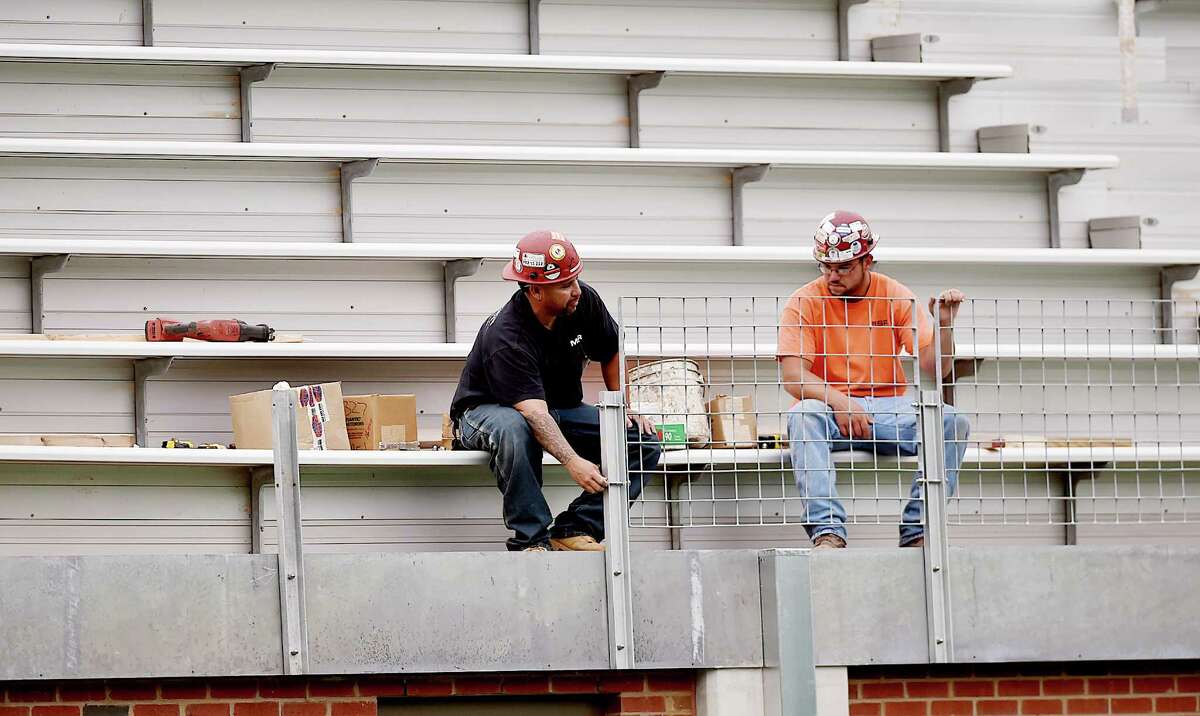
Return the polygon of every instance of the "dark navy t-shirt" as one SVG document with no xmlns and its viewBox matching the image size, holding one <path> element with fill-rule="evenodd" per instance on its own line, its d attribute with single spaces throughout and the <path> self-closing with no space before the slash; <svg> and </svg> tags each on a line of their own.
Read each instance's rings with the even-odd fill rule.
<svg viewBox="0 0 1200 716">
<path fill-rule="evenodd" d="M 482 403 L 509 406 L 531 398 L 545 400 L 550 408 L 569 408 L 578 406 L 583 400 L 581 377 L 588 360 L 604 363 L 618 352 L 619 334 L 617 324 L 594 289 L 580 281 L 581 296 L 576 309 L 571 315 L 557 317 L 551 330 L 547 330 L 536 317 L 524 293 L 518 289 L 507 304 L 485 321 L 467 358 L 451 407 L 451 417 L 456 420 L 468 409 Z"/>
</svg>

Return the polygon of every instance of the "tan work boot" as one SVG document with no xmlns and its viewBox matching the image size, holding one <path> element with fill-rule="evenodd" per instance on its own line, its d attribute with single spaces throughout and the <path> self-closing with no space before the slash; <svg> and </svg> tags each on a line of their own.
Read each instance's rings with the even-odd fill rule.
<svg viewBox="0 0 1200 716">
<path fill-rule="evenodd" d="M 813 541 L 813 550 L 826 549 L 837 549 L 846 547 L 846 541 L 838 535 L 831 533 L 824 533 L 816 537 Z"/>
<path fill-rule="evenodd" d="M 553 550 L 560 551 L 604 551 L 605 547 L 589 535 L 576 535 L 568 537 L 551 538 L 550 543 Z"/>
</svg>

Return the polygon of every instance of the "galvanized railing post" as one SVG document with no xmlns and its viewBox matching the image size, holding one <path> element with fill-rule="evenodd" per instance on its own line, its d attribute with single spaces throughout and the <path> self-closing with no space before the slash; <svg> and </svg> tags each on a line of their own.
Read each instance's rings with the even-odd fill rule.
<svg viewBox="0 0 1200 716">
<path fill-rule="evenodd" d="M 278 572 L 284 673 L 290 675 L 307 673 L 308 657 L 303 572 L 303 543 L 301 526 L 300 479 L 299 471 L 296 408 L 298 399 L 291 388 L 276 388 L 272 393 L 274 482 L 278 519 Z"/>
<path fill-rule="evenodd" d="M 924 537 L 924 558 L 930 662 L 945 663 L 952 661 L 951 605 L 948 575 L 948 545 L 946 511 L 947 483 L 945 478 L 943 409 L 940 390 L 922 390 L 919 406 L 921 423 L 920 464 L 922 472 L 925 526 Z"/>
<path fill-rule="evenodd" d="M 600 393 L 601 469 L 608 482 L 604 500 L 605 552 L 610 669 L 628 669 L 634 667 L 633 638 L 632 588 L 630 576 L 629 479 L 626 440 L 626 415 L 624 395 L 621 391 L 604 391 Z"/>
<path fill-rule="evenodd" d="M 936 302 L 933 306 L 934 334 L 934 373 L 929 387 L 920 386 L 918 407 L 920 424 L 919 462 L 922 476 L 921 494 L 923 499 L 924 536 L 923 557 L 925 581 L 929 659 L 930 663 L 947 663 L 953 661 L 951 599 L 948 569 L 948 533 L 946 509 L 948 493 L 945 458 L 945 442 L 942 362 L 944 349 L 953 356 L 954 346 L 942 347 L 939 319 L 940 307 Z M 923 310 L 921 306 L 915 305 L 915 311 Z"/>
</svg>

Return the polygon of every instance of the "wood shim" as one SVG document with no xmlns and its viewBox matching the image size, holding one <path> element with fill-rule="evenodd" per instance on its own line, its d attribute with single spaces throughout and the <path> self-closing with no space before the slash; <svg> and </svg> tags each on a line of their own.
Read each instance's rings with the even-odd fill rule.
<svg viewBox="0 0 1200 716">
<path fill-rule="evenodd" d="M 135 342 L 142 343 L 146 342 L 144 335 L 138 334 L 0 334 L 0 340 L 43 341 L 116 342 Z M 275 338 L 271 343 L 301 343 L 305 342 L 302 334 L 276 334 Z M 211 341 L 200 341 L 193 339 L 183 339 L 187 342 L 200 342 L 211 343 Z"/>
<path fill-rule="evenodd" d="M 1134 441 L 1128 438 L 1112 437 L 1067 437 L 1022 435 L 1007 435 L 989 440 L 981 440 L 981 445 L 984 449 L 996 451 L 1006 447 L 1015 448 L 1027 446 L 1049 448 L 1110 448 L 1133 447 Z"/>
<path fill-rule="evenodd" d="M 0 434 L 0 445 L 11 446 L 79 447 L 133 447 L 135 443 L 135 437 L 131 434 Z"/>
</svg>

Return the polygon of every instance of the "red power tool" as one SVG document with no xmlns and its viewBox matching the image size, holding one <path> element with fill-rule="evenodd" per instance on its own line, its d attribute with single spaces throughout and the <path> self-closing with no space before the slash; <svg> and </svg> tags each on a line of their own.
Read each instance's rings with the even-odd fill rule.
<svg viewBox="0 0 1200 716">
<path fill-rule="evenodd" d="M 264 324 L 251 325 L 239 320 L 231 319 L 184 322 L 168 319 L 156 318 L 145 323 L 145 339 L 150 342 L 172 342 L 181 341 L 186 338 L 204 341 L 219 342 L 268 342 L 274 340 L 274 329 Z"/>
</svg>

